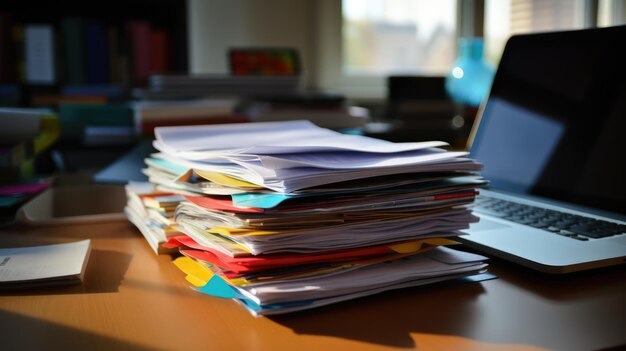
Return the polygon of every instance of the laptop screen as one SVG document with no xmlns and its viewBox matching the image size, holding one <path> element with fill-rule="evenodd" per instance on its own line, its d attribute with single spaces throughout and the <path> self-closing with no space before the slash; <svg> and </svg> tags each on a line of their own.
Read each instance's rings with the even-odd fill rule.
<svg viewBox="0 0 626 351">
<path fill-rule="evenodd" d="M 491 189 L 540 196 L 626 215 L 626 26 L 606 28 L 513 36 L 508 41 L 495 76 L 489 98 L 483 109 L 472 143 L 471 156 L 485 164 L 483 175 L 491 182 Z"/>
</svg>

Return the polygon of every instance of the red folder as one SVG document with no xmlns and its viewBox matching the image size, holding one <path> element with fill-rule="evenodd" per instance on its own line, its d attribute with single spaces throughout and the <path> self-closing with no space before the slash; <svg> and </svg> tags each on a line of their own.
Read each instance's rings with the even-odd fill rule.
<svg viewBox="0 0 626 351">
<path fill-rule="evenodd" d="M 263 255 L 243 257 L 231 257 L 211 248 L 202 246 L 189 237 L 184 235 L 172 237 L 169 240 L 164 246 L 169 248 L 180 247 L 185 247 L 190 248 L 181 250 L 185 255 L 199 260 L 213 264 L 221 268 L 238 273 L 246 273 L 260 270 L 313 263 L 328 262 L 339 262 L 352 261 L 358 259 L 383 255 L 396 254 L 396 252 L 387 245 L 374 246 L 347 250 L 336 250 L 329 252 L 310 254 L 297 254 Z"/>
<path fill-rule="evenodd" d="M 188 201 L 193 203 L 201 207 L 212 210 L 226 211 L 230 212 L 239 213 L 262 213 L 265 211 L 260 208 L 245 207 L 247 208 L 234 206 L 231 198 L 226 198 L 222 199 L 213 197 L 205 196 L 184 196 Z"/>
</svg>

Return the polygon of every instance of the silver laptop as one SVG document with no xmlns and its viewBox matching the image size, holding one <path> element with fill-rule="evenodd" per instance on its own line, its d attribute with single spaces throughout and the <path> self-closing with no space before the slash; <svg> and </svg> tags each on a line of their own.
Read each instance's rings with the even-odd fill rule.
<svg viewBox="0 0 626 351">
<path fill-rule="evenodd" d="M 481 220 L 468 230 L 469 235 L 460 238 L 468 245 L 483 252 L 549 273 L 565 273 L 626 263 L 626 44 L 626 26 L 514 36 L 508 41 L 497 70 L 489 97 L 482 108 L 471 135 L 471 156 L 485 164 L 484 177 L 491 181 L 488 189 L 482 190 L 474 210 Z"/>
</svg>

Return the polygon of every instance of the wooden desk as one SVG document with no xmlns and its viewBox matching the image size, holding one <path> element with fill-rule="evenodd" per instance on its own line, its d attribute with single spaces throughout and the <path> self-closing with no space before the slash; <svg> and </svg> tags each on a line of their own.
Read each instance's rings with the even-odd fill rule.
<svg viewBox="0 0 626 351">
<path fill-rule="evenodd" d="M 626 269 L 621 267 L 563 277 L 547 276 L 499 261 L 492 261 L 491 271 L 501 278 L 480 283 L 457 285 L 445 284 L 401 290 L 294 314 L 267 318 L 255 318 L 233 301 L 203 295 L 188 288 L 183 275 L 171 262 L 170 256 L 156 256 L 141 236 L 128 222 L 27 229 L 13 228 L 0 231 L 0 246 L 25 245 L 92 238 L 93 248 L 84 285 L 0 293 L 0 350 L 149 350 L 156 349 L 179 350 L 413 350 L 541 350 L 545 349 L 572 350 L 626 349 Z"/>
</svg>

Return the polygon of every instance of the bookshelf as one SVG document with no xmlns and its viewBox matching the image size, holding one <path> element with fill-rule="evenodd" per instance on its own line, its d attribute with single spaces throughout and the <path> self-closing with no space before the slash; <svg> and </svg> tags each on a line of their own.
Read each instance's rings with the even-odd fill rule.
<svg viewBox="0 0 626 351">
<path fill-rule="evenodd" d="M 72 0 L 58 1 L 34 0 L 2 0 L 0 4 L 0 107 L 44 108 L 58 119 L 59 135 L 54 144 L 41 155 L 27 157 L 17 165 L 0 165 L 3 175 L 12 170 L 14 176 L 4 182 L 30 181 L 32 174 L 47 175 L 56 172 L 95 171 L 112 162 L 134 145 L 137 136 L 129 134 L 133 126 L 133 117 L 130 105 L 132 89 L 145 87 L 150 73 L 188 73 L 187 0 L 153 0 L 95 1 Z M 105 137 L 119 137 L 108 144 L 92 145 L 90 137 L 93 133 L 109 133 Z M 13 150 L 16 145 L 6 145 L 6 150 Z M 23 164 L 29 165 L 28 172 L 23 171 Z M 0 157 L 8 153 L 0 151 Z"/>
<path fill-rule="evenodd" d="M 0 106 L 29 106 L 54 105 L 56 97 L 63 102 L 73 96 L 103 96 L 124 99 L 131 88 L 141 87 L 146 84 L 148 75 L 155 73 L 186 73 L 188 69 L 187 36 L 187 2 L 176 0 L 135 0 L 106 2 L 102 1 L 89 2 L 73 0 L 58 2 L 39 0 L 10 0 L 0 3 L 0 96 Z"/>
</svg>

